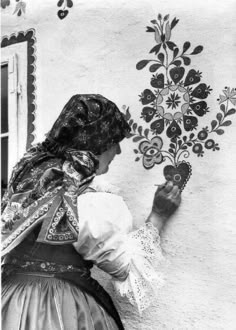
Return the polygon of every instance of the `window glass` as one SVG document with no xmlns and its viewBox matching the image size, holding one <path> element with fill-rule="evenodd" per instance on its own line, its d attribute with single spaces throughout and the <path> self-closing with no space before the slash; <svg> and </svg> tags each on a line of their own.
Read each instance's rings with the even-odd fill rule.
<svg viewBox="0 0 236 330">
<path fill-rule="evenodd" d="M 1 133 L 7 133 L 8 131 L 8 65 L 6 64 L 1 66 Z"/>
</svg>

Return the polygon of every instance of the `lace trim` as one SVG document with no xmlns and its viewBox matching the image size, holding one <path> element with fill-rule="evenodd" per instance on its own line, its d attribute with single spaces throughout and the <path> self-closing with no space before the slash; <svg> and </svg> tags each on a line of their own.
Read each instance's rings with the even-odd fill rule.
<svg viewBox="0 0 236 330">
<path fill-rule="evenodd" d="M 127 249 L 129 252 L 131 260 L 129 274 L 126 280 L 122 282 L 117 281 L 113 281 L 115 289 L 120 295 L 127 298 L 131 304 L 136 306 L 141 314 L 151 303 L 155 292 L 164 284 L 163 275 L 157 271 L 160 262 L 164 260 L 164 258 L 161 252 L 159 232 L 151 223 L 147 223 L 130 234 L 127 244 Z"/>
</svg>

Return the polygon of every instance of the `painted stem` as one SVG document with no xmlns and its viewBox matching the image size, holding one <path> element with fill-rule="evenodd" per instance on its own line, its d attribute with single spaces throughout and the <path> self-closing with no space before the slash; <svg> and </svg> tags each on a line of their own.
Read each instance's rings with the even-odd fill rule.
<svg viewBox="0 0 236 330">
<path fill-rule="evenodd" d="M 167 154 L 169 154 L 164 156 L 165 158 L 169 158 L 172 164 L 176 166 L 175 160 L 171 154 L 167 151 L 163 150 L 161 150 L 162 155 L 163 153 Z"/>
</svg>

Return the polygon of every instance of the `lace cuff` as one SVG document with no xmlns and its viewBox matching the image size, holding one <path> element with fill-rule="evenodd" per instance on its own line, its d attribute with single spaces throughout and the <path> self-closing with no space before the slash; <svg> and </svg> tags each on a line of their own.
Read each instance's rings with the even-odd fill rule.
<svg viewBox="0 0 236 330">
<path fill-rule="evenodd" d="M 161 273 L 157 272 L 158 264 L 164 259 L 161 252 L 160 241 L 158 230 L 151 223 L 147 223 L 137 230 L 129 234 L 128 238 L 126 250 L 130 257 L 130 271 L 128 276 L 125 281 L 121 281 L 113 280 L 113 284 L 116 292 L 123 297 L 127 297 L 129 301 L 132 305 L 136 305 L 140 313 L 150 305 L 152 301 L 151 297 L 154 297 L 154 293 L 162 286 L 164 282 Z"/>
</svg>

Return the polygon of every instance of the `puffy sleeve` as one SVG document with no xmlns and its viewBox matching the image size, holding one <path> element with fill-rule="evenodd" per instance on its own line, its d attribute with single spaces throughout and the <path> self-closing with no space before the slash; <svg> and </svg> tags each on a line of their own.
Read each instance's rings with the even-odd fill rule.
<svg viewBox="0 0 236 330">
<path fill-rule="evenodd" d="M 79 253 L 87 260 L 93 261 L 99 268 L 108 273 L 113 277 L 112 281 L 117 294 L 124 296 L 133 304 L 137 306 L 141 313 L 150 303 L 150 297 L 163 282 L 161 275 L 156 267 L 163 258 L 161 252 L 159 235 L 158 232 L 151 223 L 146 224 L 132 232 L 132 216 L 126 204 L 120 196 L 104 192 L 89 192 L 78 197 L 78 208 L 80 232 L 78 239 L 74 246 Z"/>
</svg>

